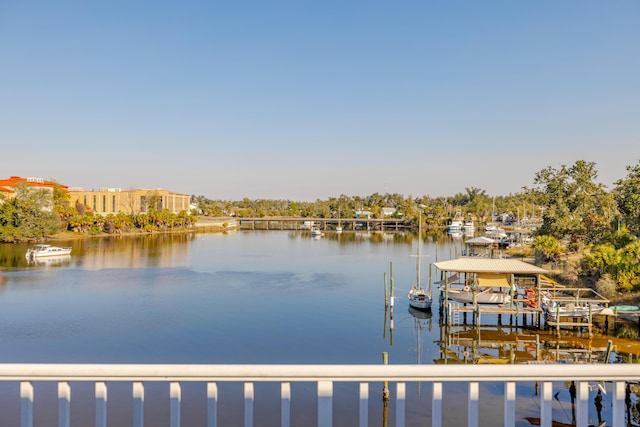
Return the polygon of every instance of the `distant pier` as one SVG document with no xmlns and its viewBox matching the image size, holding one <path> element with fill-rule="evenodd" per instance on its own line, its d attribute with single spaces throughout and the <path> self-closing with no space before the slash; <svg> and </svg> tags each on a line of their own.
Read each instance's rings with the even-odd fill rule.
<svg viewBox="0 0 640 427">
<path fill-rule="evenodd" d="M 279 217 L 249 217 L 247 218 L 235 218 L 241 228 L 275 230 L 304 230 L 313 227 L 317 227 L 324 231 L 328 231 L 334 229 L 340 225 L 343 230 L 392 230 L 396 231 L 409 228 L 402 219 L 387 218 L 383 219 L 363 218 L 301 218 Z"/>
</svg>

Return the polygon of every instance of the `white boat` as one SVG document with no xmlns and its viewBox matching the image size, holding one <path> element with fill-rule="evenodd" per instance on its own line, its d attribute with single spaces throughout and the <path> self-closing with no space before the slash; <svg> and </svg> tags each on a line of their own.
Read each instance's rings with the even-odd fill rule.
<svg viewBox="0 0 640 427">
<path fill-rule="evenodd" d="M 493 239 L 494 240 L 499 240 L 507 237 L 507 235 L 504 229 L 499 227 L 494 224 L 487 224 L 485 228 L 485 236 Z"/>
<path fill-rule="evenodd" d="M 70 247 L 59 247 L 46 244 L 37 244 L 27 250 L 26 255 L 27 258 L 33 258 L 46 257 L 57 256 L 70 255 L 72 248 Z"/>
<path fill-rule="evenodd" d="M 615 313 L 612 309 L 599 304 L 587 304 L 583 305 L 565 304 L 553 304 L 548 306 L 543 303 L 542 305 L 546 318 L 550 320 L 557 320 L 558 317 L 563 318 L 579 318 L 588 319 L 590 315 L 615 315 Z"/>
<path fill-rule="evenodd" d="M 408 299 L 410 307 L 421 310 L 430 310 L 432 303 L 432 298 L 429 292 L 422 288 L 420 282 L 420 269 L 421 263 L 420 259 L 421 255 L 422 231 L 421 212 L 420 210 L 419 221 L 419 232 L 418 234 L 419 238 L 416 259 L 416 282 L 408 292 Z"/>
<path fill-rule="evenodd" d="M 494 225 L 487 225 L 485 229 L 485 236 L 493 240 L 497 244 L 502 247 L 508 247 L 511 243 L 510 239 L 508 235 L 503 228 L 498 227 Z"/>
<path fill-rule="evenodd" d="M 454 233 L 460 233 L 462 230 L 462 225 L 463 225 L 462 221 L 455 220 L 451 220 L 453 221 L 448 225 L 447 230 L 447 232 L 451 234 Z"/>
<path fill-rule="evenodd" d="M 428 292 L 423 289 L 419 288 L 418 285 L 414 285 L 408 293 L 408 298 L 410 306 L 416 309 L 423 310 L 427 310 L 431 308 L 432 303 L 432 299 Z"/>
<path fill-rule="evenodd" d="M 462 283 L 458 286 L 451 286 L 446 291 L 449 299 L 461 303 L 494 304 L 505 304 L 511 302 L 511 285 L 507 274 L 478 272 L 474 275 L 472 279 Z M 445 291 L 443 286 L 441 292 Z"/>
<path fill-rule="evenodd" d="M 475 231 L 475 225 L 473 220 L 467 220 L 463 222 L 462 227 L 462 231 L 466 234 L 473 234 Z"/>
<path fill-rule="evenodd" d="M 556 320 L 559 318 L 579 318 L 588 319 L 590 315 L 615 315 L 614 310 L 601 303 L 593 302 L 579 302 L 573 303 L 552 301 L 547 297 L 543 295 L 541 307 L 545 313 L 545 317 L 550 320 Z"/>
<path fill-rule="evenodd" d="M 460 303 L 473 303 L 474 301 L 478 304 L 505 304 L 512 300 L 507 292 L 490 288 L 475 290 L 468 287 L 463 288 L 450 288 L 448 291 L 448 298 Z"/>
<path fill-rule="evenodd" d="M 447 232 L 451 234 L 456 233 L 461 233 L 463 230 L 463 218 L 460 210 L 458 210 L 455 215 L 451 222 L 448 226 L 447 228 Z"/>
<path fill-rule="evenodd" d="M 317 228 L 312 228 L 311 233 L 312 237 L 319 237 L 323 236 L 323 234 L 321 230 Z"/>
</svg>

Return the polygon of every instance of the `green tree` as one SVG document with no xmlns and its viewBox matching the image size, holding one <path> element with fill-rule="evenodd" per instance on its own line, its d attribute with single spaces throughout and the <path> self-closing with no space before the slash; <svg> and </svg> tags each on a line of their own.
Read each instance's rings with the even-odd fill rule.
<svg viewBox="0 0 640 427">
<path fill-rule="evenodd" d="M 589 220 L 596 224 L 602 224 L 602 217 L 607 222 L 611 217 L 613 205 L 613 200 L 602 184 L 594 183 L 598 173 L 595 168 L 595 163 L 578 160 L 574 165 L 568 168 L 564 165 L 559 169 L 548 167 L 540 171 L 536 174 L 534 182 L 541 187 L 539 191 L 545 208 L 543 218 L 543 224 L 539 230 L 540 234 L 547 234 L 560 239 L 568 237 L 573 244 L 581 245 L 593 238 L 588 232 Z"/>
<path fill-rule="evenodd" d="M 555 262 L 558 258 L 562 251 L 562 247 L 556 238 L 552 236 L 546 235 L 535 236 L 532 246 L 535 252 L 538 262 Z"/>
<path fill-rule="evenodd" d="M 68 229 L 74 232 L 82 233 L 86 233 L 90 230 L 94 223 L 94 213 L 86 213 L 84 214 L 80 214 L 74 215 L 68 218 Z"/>
<path fill-rule="evenodd" d="M 604 277 L 608 277 L 615 282 L 618 290 L 624 292 L 638 291 L 640 288 L 640 242 L 636 237 L 622 248 L 616 248 L 613 244 L 608 242 L 600 244 L 594 246 L 590 253 L 585 256 L 581 262 L 582 270 L 582 276 L 589 278 L 595 283 Z"/>
<path fill-rule="evenodd" d="M 59 232 L 61 228 L 58 216 L 52 211 L 53 205 L 52 192 L 45 189 L 30 187 L 25 183 L 21 183 L 15 186 L 15 195 L 12 199 L 6 200 L 0 205 L 0 240 L 8 242 L 37 239 L 41 239 Z"/>
<path fill-rule="evenodd" d="M 637 236 L 640 236 L 640 163 L 634 166 L 626 166 L 627 176 L 623 179 L 616 181 L 616 186 L 614 190 L 614 194 L 617 206 L 628 229 Z"/>
</svg>

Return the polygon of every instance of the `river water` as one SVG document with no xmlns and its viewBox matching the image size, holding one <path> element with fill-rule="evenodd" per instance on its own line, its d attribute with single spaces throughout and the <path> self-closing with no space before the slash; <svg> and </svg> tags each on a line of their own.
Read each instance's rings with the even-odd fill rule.
<svg viewBox="0 0 640 427">
<path fill-rule="evenodd" d="M 25 362 L 52 363 L 209 363 L 380 364 L 386 351 L 391 364 L 442 363 L 446 360 L 474 359 L 477 348 L 447 346 L 449 331 L 439 325 L 438 296 L 435 288 L 434 309 L 428 314 L 410 312 L 405 295 L 415 279 L 417 236 L 410 233 L 328 233 L 316 240 L 306 231 L 242 231 L 229 234 L 208 234 L 91 238 L 53 243 L 74 248 L 70 257 L 29 263 L 24 256 L 28 245 L 0 245 L 0 363 Z M 422 244 L 421 280 L 425 287 L 437 279 L 428 264 L 455 257 L 463 250 L 463 242 L 443 234 L 425 235 Z M 429 386 L 408 388 L 408 402 L 425 400 L 407 413 L 407 425 L 424 425 L 429 414 Z M 536 414 L 534 388 L 517 391 L 529 401 L 518 409 L 519 426 L 531 425 L 526 416 Z M 465 425 L 466 415 L 459 402 L 445 400 L 446 425 Z M 488 386 L 481 393 L 481 404 L 502 406 L 501 389 Z M 20 404 L 0 409 L 0 426 L 17 422 Z M 485 334 L 536 334 L 504 320 L 504 325 Z M 568 390 L 560 387 L 559 407 L 554 407 L 554 417 L 565 421 Z M 393 286 L 393 318 L 385 307 L 385 290 Z M 372 402 L 370 425 L 378 425 L 382 412 Z M 482 357 L 499 357 L 504 349 L 480 349 Z M 145 425 L 165 425 L 160 410 L 157 422 L 151 413 Z M 194 403 L 193 419 L 202 419 L 203 408 Z M 78 426 L 91 415 L 78 410 Z M 585 353 L 596 355 L 602 346 L 596 345 Z M 243 425 L 229 414 L 228 425 Z M 517 348 L 511 355 L 526 353 L 527 348 Z M 4 405 L 15 402 L 15 397 L 6 397 Z M 467 392 L 452 386 L 449 393 Z M 118 426 L 117 414 L 108 420 Z M 344 426 L 354 421 L 345 415 Z M 463 332 L 476 334 L 469 326 Z M 495 414 L 486 419 L 490 426 Z M 47 419 L 42 408 L 41 422 Z M 51 399 L 44 407 L 55 405 Z"/>
</svg>

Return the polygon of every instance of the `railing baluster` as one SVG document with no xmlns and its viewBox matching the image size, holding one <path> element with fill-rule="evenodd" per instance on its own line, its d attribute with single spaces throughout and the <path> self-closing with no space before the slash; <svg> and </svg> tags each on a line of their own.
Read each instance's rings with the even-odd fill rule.
<svg viewBox="0 0 640 427">
<path fill-rule="evenodd" d="M 442 427 L 442 396 L 443 398 L 442 389 L 442 382 L 433 382 L 432 385 L 432 427 Z"/>
<path fill-rule="evenodd" d="M 479 390 L 479 386 L 478 382 L 469 382 L 468 389 L 469 396 L 468 399 L 468 427 L 478 427 L 478 412 Z"/>
<path fill-rule="evenodd" d="M 217 383 L 213 382 L 207 382 L 207 427 L 217 427 L 217 410 L 218 394 L 218 390 Z"/>
<path fill-rule="evenodd" d="M 291 394 L 291 388 L 289 382 L 282 382 L 281 385 L 281 427 L 290 427 L 290 416 Z"/>
<path fill-rule="evenodd" d="M 332 405 L 333 383 L 332 381 L 317 381 L 318 414 L 318 427 L 332 427 Z"/>
<path fill-rule="evenodd" d="M 581 381 L 576 383 L 576 390 L 577 394 L 576 399 L 576 426 L 584 426 L 588 425 L 589 383 L 585 381 Z"/>
<path fill-rule="evenodd" d="M 180 427 L 181 415 L 181 388 L 179 382 L 171 382 L 170 387 L 170 427 Z"/>
<path fill-rule="evenodd" d="M 505 401 L 504 408 L 504 427 L 515 427 L 515 410 L 516 390 L 516 386 L 515 382 L 505 382 L 505 393 L 504 397 Z"/>
<path fill-rule="evenodd" d="M 546 382 L 542 382 L 542 388 L 540 398 L 540 423 L 541 427 L 552 427 L 552 382 L 544 381 Z"/>
<path fill-rule="evenodd" d="M 21 427 L 33 427 L 33 405 L 34 395 L 33 386 L 31 382 L 27 381 L 23 381 L 20 385 L 21 405 Z"/>
<path fill-rule="evenodd" d="M 58 382 L 58 427 L 70 427 L 70 410 L 71 390 L 68 382 Z"/>
<path fill-rule="evenodd" d="M 368 427 L 368 408 L 369 388 L 369 384 L 363 381 L 360 385 L 360 391 L 359 396 L 360 394 L 359 417 L 359 427 Z"/>
<path fill-rule="evenodd" d="M 142 382 L 133 382 L 133 427 L 143 427 L 144 423 L 144 387 Z"/>
<path fill-rule="evenodd" d="M 96 382 L 95 385 L 96 411 L 96 427 L 106 427 L 107 413 L 107 387 L 105 382 Z"/>
<path fill-rule="evenodd" d="M 612 419 L 612 427 L 625 427 L 625 408 L 626 386 L 626 382 L 622 381 L 613 382 L 613 401 L 612 410 L 613 414 Z"/>
<path fill-rule="evenodd" d="M 254 394 L 254 384 L 251 382 L 244 382 L 244 427 L 253 427 L 253 416 Z"/>
<path fill-rule="evenodd" d="M 405 414 L 406 392 L 406 383 L 402 382 L 398 382 L 396 385 L 396 427 L 404 427 L 405 423 Z"/>
</svg>

